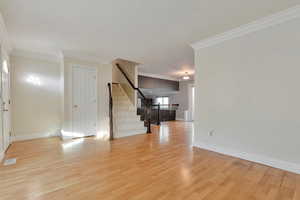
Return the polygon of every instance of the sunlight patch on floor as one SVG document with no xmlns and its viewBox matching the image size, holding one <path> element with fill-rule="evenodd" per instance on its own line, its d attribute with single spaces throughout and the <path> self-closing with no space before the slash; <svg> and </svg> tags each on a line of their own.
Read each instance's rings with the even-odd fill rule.
<svg viewBox="0 0 300 200">
<path fill-rule="evenodd" d="M 13 165 L 16 164 L 17 159 L 16 158 L 12 158 L 10 159 L 6 159 L 3 164 L 5 166 Z"/>
</svg>

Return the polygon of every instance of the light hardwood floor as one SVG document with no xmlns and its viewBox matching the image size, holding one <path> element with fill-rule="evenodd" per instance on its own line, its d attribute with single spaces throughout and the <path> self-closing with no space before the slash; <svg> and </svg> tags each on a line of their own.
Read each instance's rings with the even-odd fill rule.
<svg viewBox="0 0 300 200">
<path fill-rule="evenodd" d="M 164 123 L 160 128 L 154 127 L 154 133 L 150 135 L 139 135 L 116 140 L 112 142 L 105 142 L 94 138 L 80 139 L 63 142 L 57 138 L 43 139 L 13 143 L 7 154 L 7 158 L 14 157 L 18 159 L 16 165 L 0 167 L 0 200 L 109 200 L 113 199 L 122 200 L 130 199 L 135 200 L 163 200 L 167 199 L 206 200 L 300 200 L 300 175 L 295 174 L 239 159 L 191 147 L 192 123 L 178 122 Z"/>
</svg>

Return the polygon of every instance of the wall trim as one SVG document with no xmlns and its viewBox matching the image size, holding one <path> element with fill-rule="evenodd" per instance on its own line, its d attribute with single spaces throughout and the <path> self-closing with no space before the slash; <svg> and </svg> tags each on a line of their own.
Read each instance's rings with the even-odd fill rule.
<svg viewBox="0 0 300 200">
<path fill-rule="evenodd" d="M 111 64 L 113 60 L 113 58 L 104 58 L 99 56 L 86 54 L 85 52 L 74 52 L 63 50 L 62 53 L 65 58 L 65 59 L 74 60 L 81 62 L 87 62 L 93 64 L 99 65 L 106 64 Z"/>
<path fill-rule="evenodd" d="M 15 57 L 20 57 L 32 59 L 44 60 L 44 61 L 60 63 L 63 59 L 63 55 L 61 53 L 53 54 L 48 53 L 36 52 L 19 49 L 13 49 L 11 55 Z"/>
<path fill-rule="evenodd" d="M 36 49 L 35 51 L 23 49 L 14 48 L 11 53 L 13 57 L 20 57 L 32 59 L 44 60 L 44 61 L 60 63 L 66 60 L 67 61 L 74 61 L 74 60 L 78 62 L 87 62 L 94 65 L 100 65 L 104 63 L 111 63 L 109 62 L 101 62 L 97 57 L 87 56 L 81 56 L 69 53 L 65 51 L 55 50 L 46 52 L 46 51 Z"/>
<path fill-rule="evenodd" d="M 300 17 L 300 5 L 298 5 L 288 9 L 263 18 L 257 20 L 239 27 L 214 36 L 200 41 L 195 43 L 191 44 L 191 46 L 194 50 L 198 50 L 204 48 L 216 45 L 225 41 L 240 37 L 260 30 L 286 22 Z"/>
<path fill-rule="evenodd" d="M 223 154 L 231 156 L 250 161 L 262 164 L 276 168 L 288 171 L 295 173 L 300 174 L 300 164 L 293 163 L 276 159 L 261 155 L 244 152 L 228 148 L 221 147 L 216 145 L 201 143 L 194 143 L 193 146 L 199 148 L 204 149 Z"/>
<path fill-rule="evenodd" d="M 52 137 L 56 137 L 60 136 L 60 135 L 59 131 L 55 132 L 48 132 L 38 133 L 34 133 L 26 134 L 18 133 L 11 137 L 11 139 L 13 142 L 20 141 L 30 140 L 34 139 L 47 138 Z"/>
</svg>

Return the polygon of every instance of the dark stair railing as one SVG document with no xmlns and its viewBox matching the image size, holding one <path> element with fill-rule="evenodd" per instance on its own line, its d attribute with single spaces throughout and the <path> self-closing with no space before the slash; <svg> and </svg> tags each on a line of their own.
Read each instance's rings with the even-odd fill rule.
<svg viewBox="0 0 300 200">
<path fill-rule="evenodd" d="M 154 104 L 152 105 L 155 111 L 156 110 L 157 110 L 156 117 L 156 122 L 155 123 L 156 125 L 160 125 L 161 123 L 160 116 L 160 112 L 161 108 L 160 110 L 160 104 Z"/>
<path fill-rule="evenodd" d="M 174 112 L 178 109 L 179 105 L 180 104 L 154 104 L 152 105 L 151 116 L 151 123 L 156 125 L 160 125 L 162 121 L 171 121 L 176 119 L 176 112 Z M 141 114 L 141 120 L 144 120 L 146 114 L 143 108 L 144 107 L 139 107 L 137 111 L 140 116 Z"/>
<path fill-rule="evenodd" d="M 157 111 L 157 125 L 160 125 L 160 104 L 156 105 L 158 106 Z"/>
<path fill-rule="evenodd" d="M 113 128 L 113 105 L 112 90 L 111 83 L 108 83 L 109 97 L 109 118 L 110 122 L 109 120 L 110 127 L 109 125 L 110 132 L 109 139 L 112 140 L 114 139 Z"/>
<path fill-rule="evenodd" d="M 139 88 L 135 87 L 135 86 L 128 77 L 127 75 L 118 63 L 116 63 L 116 65 L 117 67 L 126 79 L 131 87 L 132 87 L 132 89 L 136 90 L 142 98 L 142 104 L 143 104 L 145 109 L 144 112 L 145 113 L 146 113 L 144 120 L 144 125 L 147 126 L 147 133 L 151 133 L 151 113 L 152 103 L 152 99 L 148 98 L 143 94 Z"/>
</svg>

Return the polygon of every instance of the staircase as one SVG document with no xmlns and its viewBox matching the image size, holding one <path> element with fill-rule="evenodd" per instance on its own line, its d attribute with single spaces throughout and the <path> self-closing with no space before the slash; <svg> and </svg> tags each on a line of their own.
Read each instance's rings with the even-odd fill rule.
<svg viewBox="0 0 300 200">
<path fill-rule="evenodd" d="M 135 107 L 129 99 L 129 98 L 126 94 L 122 88 L 120 84 L 113 84 L 112 87 L 113 109 L 113 119 L 114 137 L 117 138 L 129 136 L 139 134 L 145 134 L 148 128 L 144 127 L 144 122 L 140 120 L 140 116 L 137 115 L 137 111 Z"/>
</svg>

